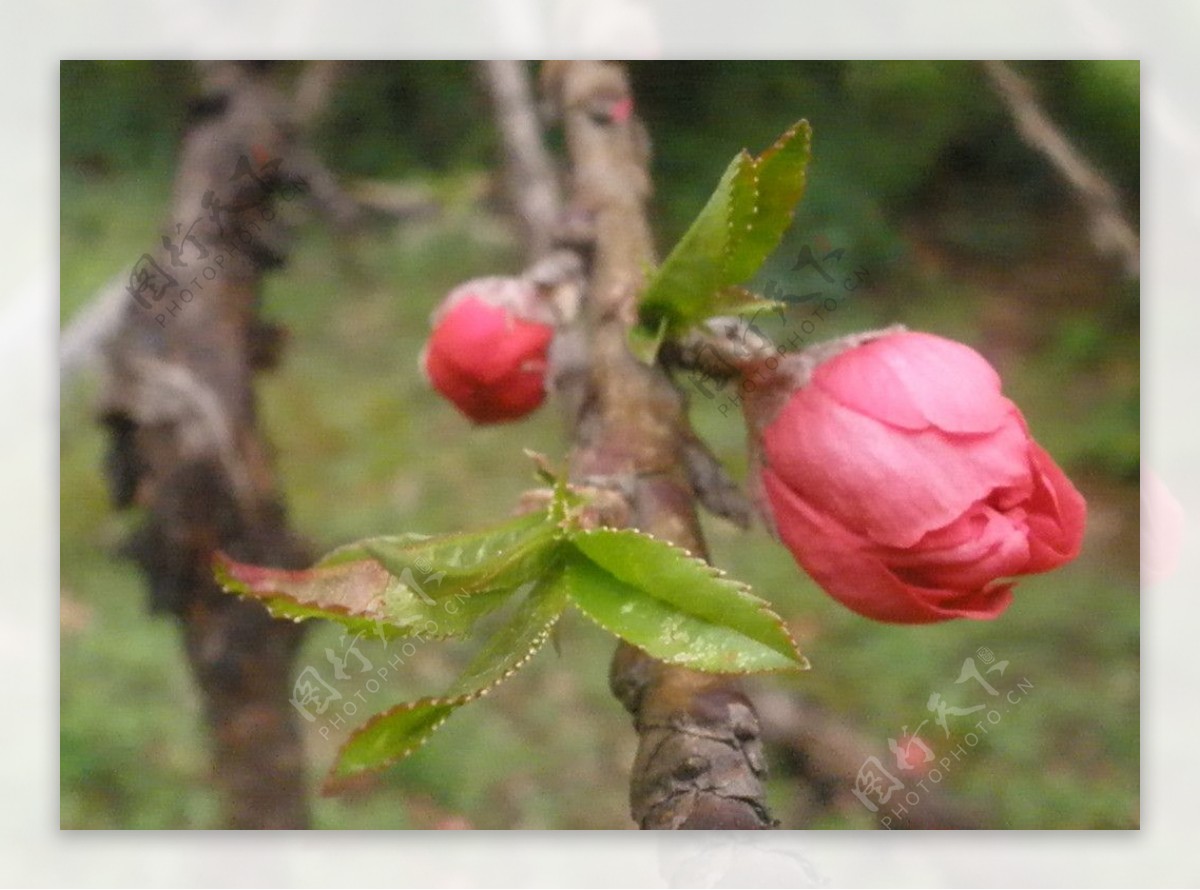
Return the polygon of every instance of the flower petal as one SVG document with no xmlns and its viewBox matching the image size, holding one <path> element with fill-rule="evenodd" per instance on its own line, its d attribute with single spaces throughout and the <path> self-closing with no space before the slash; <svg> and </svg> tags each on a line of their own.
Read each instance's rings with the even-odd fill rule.
<svg viewBox="0 0 1200 890">
<path fill-rule="evenodd" d="M 966 345 L 921 332 L 901 332 L 876 339 L 846 351 L 817 367 L 812 383 L 848 408 L 904 430 L 920 430 L 932 427 L 955 433 L 980 433 L 993 431 L 1005 423 L 1012 404 L 1002 396 L 999 375 L 984 358 Z"/>
<path fill-rule="evenodd" d="M 1009 421 L 991 433 L 973 436 L 951 436 L 936 428 L 903 432 L 848 408 L 813 387 L 798 390 L 763 433 L 765 462 L 815 507 L 835 517 L 840 524 L 885 546 L 898 547 L 912 546 L 929 532 L 949 525 L 998 488 L 1029 487 L 1028 438 L 1014 406 L 1008 403 Z"/>
<path fill-rule="evenodd" d="M 1081 549 L 1086 522 L 1086 503 L 1083 497 L 1048 454 L 1034 442 L 1030 442 L 1030 455 L 1035 485 L 1033 493 L 1027 504 L 1031 554 L 1027 572 L 1032 573 L 1050 570 L 1074 559 Z"/>
<path fill-rule="evenodd" d="M 992 619 L 1002 613 L 1011 602 L 1011 584 L 1002 584 L 974 589 L 961 590 L 922 586 L 906 582 L 881 559 L 876 545 L 846 529 L 827 515 L 809 505 L 768 469 L 762 476 L 785 544 L 800 564 L 826 592 L 857 613 L 879 621 L 910 624 L 930 623 L 957 618 Z"/>
<path fill-rule="evenodd" d="M 439 317 L 422 358 L 426 375 L 437 390 L 456 404 L 464 414 L 479 423 L 492 423 L 521 418 L 542 403 L 545 395 L 544 382 L 548 349 L 554 331 L 550 326 L 517 318 L 507 307 L 495 305 L 478 297 L 468 296 L 459 299 Z"/>
<path fill-rule="evenodd" d="M 517 319 L 506 309 L 490 305 L 476 298 L 467 298 L 449 311 L 430 337 L 430 348 L 437 351 L 442 360 L 469 375 L 474 380 L 484 383 L 497 383 L 530 356 L 544 357 L 554 331 L 548 326 Z"/>
<path fill-rule="evenodd" d="M 983 588 L 1002 579 L 1026 573 L 1029 561 L 1030 549 L 1024 511 L 1018 508 L 1005 515 L 986 503 L 980 503 L 951 525 L 928 535 L 912 548 L 899 550 L 888 549 L 880 552 L 880 557 L 904 579 L 923 586 L 946 587 L 958 590 Z"/>
</svg>

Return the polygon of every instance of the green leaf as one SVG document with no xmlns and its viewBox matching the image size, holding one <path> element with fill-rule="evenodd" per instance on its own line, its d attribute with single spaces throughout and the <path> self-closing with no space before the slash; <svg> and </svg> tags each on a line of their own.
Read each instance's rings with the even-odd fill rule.
<svg viewBox="0 0 1200 890">
<path fill-rule="evenodd" d="M 544 572 L 553 563 L 559 529 L 549 511 L 520 516 L 482 531 L 424 538 L 408 535 L 370 538 L 336 551 L 321 563 L 325 565 L 349 559 L 374 558 L 403 583 L 434 599 L 458 593 L 469 593 L 505 587 L 514 588 Z"/>
<path fill-rule="evenodd" d="M 483 531 L 436 537 L 408 534 L 367 539 L 336 549 L 308 570 L 294 571 L 241 564 L 219 553 L 214 565 L 215 576 L 228 592 L 260 599 L 275 617 L 300 621 L 318 617 L 334 621 L 356 632 L 369 632 L 383 637 L 419 634 L 439 638 L 468 635 L 479 619 L 498 608 L 518 587 L 552 569 L 565 534 L 566 512 L 581 499 L 561 482 L 549 510 L 521 516 Z"/>
<path fill-rule="evenodd" d="M 724 578 L 716 569 L 679 548 L 633 530 L 598 529 L 573 535 L 575 555 L 567 559 L 562 577 L 573 604 L 601 626 L 661 660 L 704 671 L 730 673 L 807 668 L 807 660 L 798 652 L 781 619 L 770 610 L 769 605 L 741 584 Z"/>
<path fill-rule="evenodd" d="M 730 246 L 731 214 L 746 204 L 745 195 L 752 177 L 750 156 L 743 151 L 731 162 L 705 206 L 660 267 L 655 271 L 641 297 L 640 310 L 646 327 L 652 332 L 665 322 L 670 329 L 682 328 L 708 316 L 707 308 L 712 297 L 723 285 L 737 283 L 726 278 L 724 270 L 726 253 Z"/>
<path fill-rule="evenodd" d="M 528 591 L 511 617 L 481 648 L 463 673 L 443 696 L 427 698 L 402 704 L 373 718 L 357 730 L 341 748 L 336 765 L 326 781 L 325 793 L 336 793 L 345 779 L 387 766 L 415 751 L 456 709 L 485 695 L 527 663 L 542 646 L 566 605 L 566 594 L 555 572 L 551 572 L 540 582 L 527 584 Z"/>
<path fill-rule="evenodd" d="M 807 122 L 802 120 L 793 125 L 753 162 L 755 206 L 748 214 L 740 207 L 734 209 L 741 213 L 731 218 L 734 239 L 726 256 L 726 271 L 730 283 L 742 282 L 752 277 L 775 248 L 791 223 L 796 205 L 802 197 L 806 183 L 806 173 L 811 154 L 811 130 Z"/>
<path fill-rule="evenodd" d="M 729 286 L 720 290 L 715 297 L 715 308 L 718 313 L 724 315 L 756 315 L 764 311 L 776 311 L 788 304 L 778 301 L 770 300 L 739 286 Z"/>
<path fill-rule="evenodd" d="M 795 206 L 803 193 L 811 146 L 811 130 L 806 120 L 797 122 L 756 159 L 743 150 L 730 163 L 705 207 L 647 284 L 641 300 L 642 325 L 650 332 L 657 331 L 664 321 L 673 334 L 722 311 L 721 292 L 752 277 L 779 242 L 791 222 Z"/>
<path fill-rule="evenodd" d="M 447 596 L 435 600 L 402 583 L 373 559 L 344 560 L 299 571 L 277 569 L 239 563 L 219 553 L 213 565 L 218 582 L 229 592 L 261 600 L 274 617 L 299 621 L 318 617 L 334 621 L 353 631 L 389 637 L 410 635 L 419 632 L 428 637 L 439 638 L 467 635 L 478 620 L 503 604 L 511 592 L 505 589 Z"/>
</svg>

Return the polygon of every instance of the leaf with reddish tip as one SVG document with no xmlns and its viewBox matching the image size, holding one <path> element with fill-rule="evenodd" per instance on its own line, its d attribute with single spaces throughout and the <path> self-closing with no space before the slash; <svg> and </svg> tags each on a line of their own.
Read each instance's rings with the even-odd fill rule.
<svg viewBox="0 0 1200 890">
<path fill-rule="evenodd" d="M 239 563 L 222 554 L 216 555 L 214 569 L 218 582 L 229 592 L 261 600 L 274 617 L 298 621 L 316 618 L 332 620 L 353 631 L 388 636 L 404 636 L 419 632 L 426 636 L 441 638 L 468 635 L 477 620 L 500 606 L 511 592 L 507 590 L 488 591 L 434 600 L 403 584 L 373 559 L 363 559 L 337 562 L 304 570 L 286 570 Z"/>
<path fill-rule="evenodd" d="M 354 631 L 443 637 L 468 635 L 480 618 L 516 600 L 501 628 L 490 637 L 446 694 L 403 704 L 369 720 L 344 745 L 325 787 L 331 792 L 356 775 L 385 766 L 411 753 L 458 708 L 481 697 L 524 665 L 543 643 L 566 604 L 573 603 L 598 624 L 662 660 L 709 672 L 729 673 L 802 668 L 806 665 L 783 625 L 762 600 L 681 549 L 632 530 L 583 529 L 575 514 L 583 503 L 582 496 L 557 479 L 549 510 L 518 518 L 480 532 L 429 538 L 412 534 L 370 539 L 338 549 L 311 569 L 296 571 L 245 565 L 218 554 L 214 573 L 227 591 L 261 600 L 276 616 L 298 620 L 326 617 Z"/>
<path fill-rule="evenodd" d="M 382 768 L 411 754 L 458 708 L 485 695 L 521 668 L 540 649 L 566 605 L 566 593 L 557 580 L 557 573 L 552 573 L 540 583 L 526 585 L 527 592 L 508 621 L 487 640 L 463 673 L 444 695 L 405 703 L 374 717 L 355 732 L 340 750 L 337 762 L 326 781 L 324 793 L 337 793 L 343 782 L 362 773 Z"/>
</svg>

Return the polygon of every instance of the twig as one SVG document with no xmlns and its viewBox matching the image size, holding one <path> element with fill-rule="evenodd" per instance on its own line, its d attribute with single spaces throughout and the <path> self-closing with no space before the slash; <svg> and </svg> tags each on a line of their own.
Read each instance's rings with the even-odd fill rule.
<svg viewBox="0 0 1200 890">
<path fill-rule="evenodd" d="M 332 60 L 314 60 L 306 63 L 297 79 L 293 101 L 293 118 L 303 129 L 311 129 L 328 108 L 333 95 L 339 85 L 345 78 L 351 65 L 349 62 Z"/>
<path fill-rule="evenodd" d="M 1080 198 L 1090 219 L 1090 228 L 1094 244 L 1101 255 L 1117 257 L 1128 277 L 1138 277 L 1140 268 L 1140 248 L 1138 235 L 1123 213 L 1120 198 L 1116 190 L 1069 141 L 1041 107 L 1029 82 L 1003 61 L 984 61 L 983 66 L 994 88 L 1014 118 L 1018 131 L 1030 146 L 1045 156 Z"/>
<path fill-rule="evenodd" d="M 530 256 L 535 259 L 549 251 L 554 241 L 562 205 L 561 193 L 552 160 L 545 147 L 535 105 L 530 76 L 525 63 L 511 60 L 478 62 L 480 78 L 489 94 L 495 111 L 495 120 L 503 142 L 510 199 L 524 228 Z"/>
<path fill-rule="evenodd" d="M 127 289 L 128 275 L 122 272 L 97 292 L 71 320 L 60 336 L 59 360 L 61 381 L 65 383 L 84 368 L 93 365 L 99 360 L 105 344 L 109 342 L 120 325 L 130 298 Z"/>
</svg>

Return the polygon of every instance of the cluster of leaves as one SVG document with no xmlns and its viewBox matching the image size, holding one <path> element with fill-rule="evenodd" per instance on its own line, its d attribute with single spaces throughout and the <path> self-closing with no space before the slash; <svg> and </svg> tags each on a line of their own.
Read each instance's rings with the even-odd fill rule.
<svg viewBox="0 0 1200 890">
<path fill-rule="evenodd" d="M 682 549 L 631 529 L 583 528 L 581 497 L 558 483 L 547 509 L 477 532 L 434 537 L 403 535 L 368 539 L 337 549 L 308 570 L 290 571 L 242 564 L 218 555 L 216 573 L 226 591 L 261 600 L 275 617 L 297 620 L 325 617 L 354 631 L 437 639 L 470 636 L 485 616 L 502 613 L 496 627 L 458 679 L 443 695 L 404 703 L 374 717 L 354 733 L 341 750 L 326 787 L 331 790 L 350 777 L 388 765 L 414 751 L 456 709 L 483 696 L 522 667 L 537 652 L 569 604 L 607 630 L 661 660 L 708 672 L 731 673 L 800 669 L 807 666 L 783 624 L 763 600 Z"/>
<path fill-rule="evenodd" d="M 634 348 L 647 359 L 664 337 L 675 335 L 711 317 L 724 314 L 753 312 L 775 305 L 738 286 L 752 278 L 779 243 L 791 223 L 795 207 L 805 190 L 807 166 L 811 155 L 811 127 L 802 119 L 786 131 L 757 158 L 744 149 L 730 162 L 708 202 L 659 268 L 652 273 L 640 301 L 640 326 L 635 331 Z"/>
<path fill-rule="evenodd" d="M 241 564 L 219 555 L 215 572 L 226 591 L 262 600 L 274 616 L 299 621 L 318 617 L 338 622 L 352 632 L 439 639 L 470 636 L 484 618 L 498 612 L 497 625 L 458 680 L 442 695 L 405 703 L 369 719 L 343 746 L 326 786 L 329 791 L 359 773 L 380 768 L 411 753 L 458 708 L 481 697 L 518 670 L 536 653 L 565 609 L 572 605 L 595 623 L 660 660 L 714 673 L 744 673 L 807 667 L 780 618 L 745 587 L 682 549 L 631 529 L 585 528 L 581 497 L 550 476 L 554 489 L 547 509 L 482 531 L 437 537 L 408 534 L 367 539 L 336 550 L 307 571 L 291 571 Z M 809 124 L 800 120 L 757 158 L 744 151 L 734 158 L 698 218 L 646 284 L 633 346 L 650 359 L 663 337 L 679 333 L 711 316 L 760 308 L 765 302 L 735 286 L 751 278 L 781 239 L 804 188 L 811 138 Z"/>
</svg>

